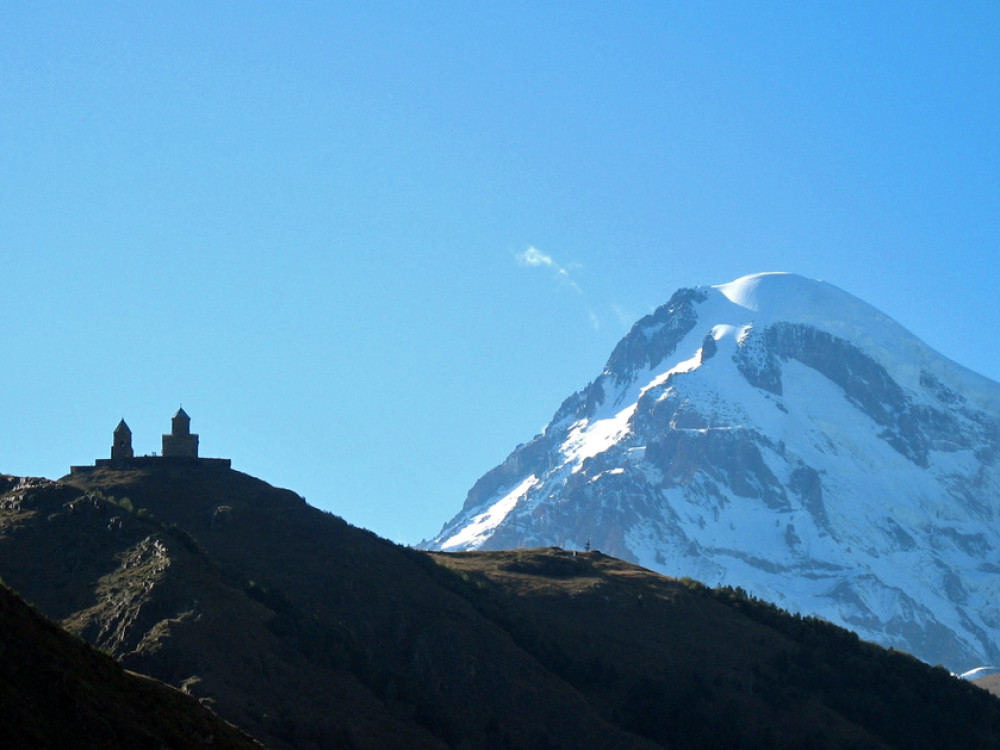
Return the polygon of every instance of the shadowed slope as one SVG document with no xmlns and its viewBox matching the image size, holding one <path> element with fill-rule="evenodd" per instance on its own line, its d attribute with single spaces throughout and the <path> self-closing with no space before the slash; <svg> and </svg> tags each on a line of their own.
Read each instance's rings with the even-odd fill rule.
<svg viewBox="0 0 1000 750">
<path fill-rule="evenodd" d="M 995 747 L 1000 704 L 988 694 L 901 654 L 891 654 L 821 621 L 796 618 L 734 592 L 671 579 L 603 555 L 550 549 L 447 555 L 401 548 L 309 506 L 293 493 L 219 467 L 166 467 L 126 472 L 97 472 L 70 484 L 0 478 L 0 573 L 45 610 L 131 666 L 182 687 L 272 747 L 581 747 L 604 748 L 700 747 Z"/>
<path fill-rule="evenodd" d="M 172 747 L 249 748 L 261 746 L 199 704 L 195 699 L 152 679 L 127 672 L 110 657 L 99 652 L 39 615 L 4 586 L 0 586 L 0 745 L 6 748 L 108 748 L 112 747 L 149 748 Z"/>
</svg>

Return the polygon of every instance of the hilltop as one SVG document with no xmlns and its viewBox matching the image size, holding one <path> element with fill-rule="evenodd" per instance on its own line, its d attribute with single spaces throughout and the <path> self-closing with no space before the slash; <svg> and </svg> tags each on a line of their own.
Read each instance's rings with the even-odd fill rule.
<svg viewBox="0 0 1000 750">
<path fill-rule="evenodd" d="M 127 470 L 102 468 L 58 482 L 0 478 L 0 575 L 49 616 L 116 657 L 123 665 L 181 688 L 270 747 L 735 747 L 974 747 L 997 747 L 1000 705 L 991 695 L 903 654 L 888 652 L 821 621 L 791 616 L 735 590 L 710 590 L 692 581 L 675 580 L 598 553 L 549 549 L 450 555 L 405 549 L 307 505 L 299 496 L 222 466 L 162 464 Z"/>
</svg>

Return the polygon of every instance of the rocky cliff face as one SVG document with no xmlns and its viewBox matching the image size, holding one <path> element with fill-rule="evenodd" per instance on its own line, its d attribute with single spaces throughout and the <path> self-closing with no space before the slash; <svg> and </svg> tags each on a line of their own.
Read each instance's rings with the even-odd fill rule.
<svg viewBox="0 0 1000 750">
<path fill-rule="evenodd" d="M 820 615 L 870 639 L 960 671 L 1000 660 L 1000 535 L 995 524 L 1000 506 L 1000 386 L 945 359 L 875 309 L 831 285 L 786 274 L 762 274 L 721 286 L 681 290 L 656 312 L 640 320 L 614 350 L 599 378 L 564 402 L 546 429 L 475 483 L 461 512 L 426 547 L 444 550 L 496 549 L 548 545 L 581 548 L 587 545 L 665 573 L 736 586 L 795 611 Z"/>
</svg>

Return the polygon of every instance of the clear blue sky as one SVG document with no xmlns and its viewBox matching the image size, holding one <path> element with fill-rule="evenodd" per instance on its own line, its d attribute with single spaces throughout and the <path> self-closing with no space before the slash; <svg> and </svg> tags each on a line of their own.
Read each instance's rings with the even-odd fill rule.
<svg viewBox="0 0 1000 750">
<path fill-rule="evenodd" d="M 830 281 L 887 312 L 948 357 L 1000 380 L 1000 302 L 1000 5 L 994 2 L 437 3 L 238 2 L 4 3 L 0 11 L 0 472 L 55 477 L 109 453 L 112 429 L 124 416 L 140 453 L 158 451 L 171 416 L 182 402 L 206 456 L 231 457 L 235 468 L 304 494 L 308 501 L 398 542 L 429 538 L 458 510 L 471 483 L 543 427 L 563 399 L 595 377 L 629 325 L 682 286 L 723 283 L 752 272 L 784 270 Z"/>
</svg>

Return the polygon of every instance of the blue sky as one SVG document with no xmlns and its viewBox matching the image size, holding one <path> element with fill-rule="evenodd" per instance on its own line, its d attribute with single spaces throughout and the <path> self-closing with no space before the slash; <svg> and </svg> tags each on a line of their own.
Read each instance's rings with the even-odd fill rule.
<svg viewBox="0 0 1000 750">
<path fill-rule="evenodd" d="M 308 501 L 393 540 L 415 544 L 456 513 L 473 481 L 541 429 L 564 398 L 593 379 L 628 326 L 683 286 L 723 283 L 753 272 L 785 270 L 829 281 L 881 308 L 942 353 L 995 380 L 1000 379 L 1000 307 L 996 296 L 1000 213 L 1000 6 L 994 3 L 872 2 L 635 3 L 37 2 L 0 6 L 0 344 L 0 472 L 55 477 L 109 453 L 112 428 L 125 417 L 139 453 L 153 452 L 182 402 L 205 455 L 231 457 L 235 468 L 304 494 Z"/>
</svg>

